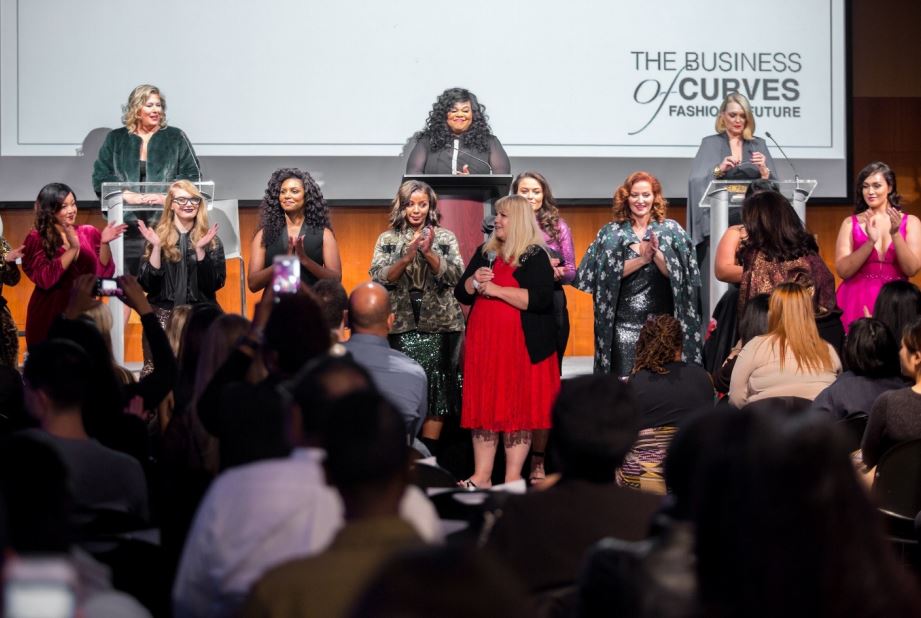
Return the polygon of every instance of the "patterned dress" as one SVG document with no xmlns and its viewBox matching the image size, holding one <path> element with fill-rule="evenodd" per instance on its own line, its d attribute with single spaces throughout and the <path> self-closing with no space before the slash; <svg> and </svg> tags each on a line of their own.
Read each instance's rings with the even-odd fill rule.
<svg viewBox="0 0 921 618">
<path fill-rule="evenodd" d="M 7 262 L 4 258 L 11 249 L 10 245 L 4 238 L 0 237 L 0 364 L 15 368 L 18 364 L 18 329 L 6 301 L 2 296 L 2 285 L 15 286 L 20 281 L 21 275 L 18 265 L 14 262 Z"/>
<path fill-rule="evenodd" d="M 610 374 L 614 366 L 612 355 L 617 310 L 621 293 L 622 277 L 625 261 L 631 257 L 629 246 L 637 242 L 630 221 L 620 223 L 612 222 L 603 226 L 583 257 L 573 286 L 593 295 L 595 348 L 594 369 L 595 374 Z M 702 363 L 702 345 L 699 295 L 701 282 L 693 245 L 690 238 L 676 221 L 668 219 L 660 223 L 651 220 L 647 229 L 656 235 L 667 263 L 675 317 L 682 323 L 684 334 L 683 359 L 698 364 Z"/>
</svg>

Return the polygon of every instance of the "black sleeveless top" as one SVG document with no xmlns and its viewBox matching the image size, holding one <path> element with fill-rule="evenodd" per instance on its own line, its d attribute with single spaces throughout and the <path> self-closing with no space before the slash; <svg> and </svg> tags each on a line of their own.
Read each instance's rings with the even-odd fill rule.
<svg viewBox="0 0 921 618">
<path fill-rule="evenodd" d="M 323 254 L 323 244 L 324 228 L 315 228 L 307 225 L 306 220 L 302 225 L 299 235 L 303 236 L 303 243 L 305 254 L 320 265 L 324 265 Z M 288 251 L 288 238 L 286 229 L 282 231 L 270 245 L 266 245 L 264 268 L 272 266 L 274 258 L 279 255 L 285 255 Z M 305 268 L 301 266 L 301 279 L 306 285 L 311 286 L 319 280 Z"/>
</svg>

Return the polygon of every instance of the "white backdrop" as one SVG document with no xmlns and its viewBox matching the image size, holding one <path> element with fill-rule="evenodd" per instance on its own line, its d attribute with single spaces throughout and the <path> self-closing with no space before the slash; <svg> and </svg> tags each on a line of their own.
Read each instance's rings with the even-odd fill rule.
<svg viewBox="0 0 921 618">
<path fill-rule="evenodd" d="M 602 3 L 595 0 L 468 1 L 463 3 L 434 3 L 423 0 L 340 0 L 333 2 L 286 0 L 162 0 L 154 4 L 104 0 L 0 0 L 0 156 L 73 156 L 93 128 L 119 126 L 120 106 L 137 83 L 156 83 L 167 97 L 169 123 L 184 129 L 204 157 L 324 157 L 334 165 L 337 157 L 398 157 L 408 136 L 421 127 L 434 99 L 445 87 L 459 85 L 474 90 L 488 109 L 491 125 L 511 156 L 554 167 L 564 158 L 613 158 L 612 168 L 656 167 L 643 159 L 690 159 L 703 136 L 712 133 L 715 109 L 726 92 L 737 89 L 749 96 L 755 108 L 759 135 L 769 130 L 802 169 L 800 175 L 820 176 L 820 195 L 845 195 L 845 37 L 843 0 L 773 0 L 765 13 L 712 0 L 659 0 L 654 3 Z M 666 182 L 675 196 L 685 194 L 678 177 Z"/>
</svg>

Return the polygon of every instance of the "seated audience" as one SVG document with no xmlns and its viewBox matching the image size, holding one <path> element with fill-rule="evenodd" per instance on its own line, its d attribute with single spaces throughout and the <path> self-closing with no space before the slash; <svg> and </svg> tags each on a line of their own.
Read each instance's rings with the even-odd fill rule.
<svg viewBox="0 0 921 618">
<path fill-rule="evenodd" d="M 900 356 L 902 374 L 914 381 L 914 386 L 883 392 L 876 400 L 872 407 L 861 446 L 864 464 L 869 468 L 874 467 L 885 452 L 898 443 L 921 437 L 921 319 L 917 319 L 905 328 L 901 343 Z"/>
<path fill-rule="evenodd" d="M 82 411 L 88 399 L 92 368 L 89 358 L 81 348 L 69 341 L 53 339 L 31 346 L 24 368 L 25 396 L 30 413 L 39 421 L 41 429 L 27 429 L 26 434 L 50 445 L 62 459 L 68 472 L 74 504 L 73 523 L 84 530 L 103 514 L 118 513 L 141 526 L 148 518 L 148 502 L 147 485 L 141 465 L 131 457 L 102 445 L 88 435 L 83 422 Z"/>
<path fill-rule="evenodd" d="M 553 409 L 553 447 L 559 460 L 561 476 L 559 482 L 545 490 L 509 497 L 503 504 L 485 546 L 508 564 L 532 594 L 572 584 L 576 578 L 583 555 L 593 543 L 608 536 L 637 541 L 647 535 L 651 518 L 661 504 L 661 498 L 617 486 L 614 481 L 616 471 L 636 438 L 640 419 L 637 404 L 628 387 L 613 376 L 581 376 L 564 382 Z"/>
<path fill-rule="evenodd" d="M 882 286 L 876 300 L 873 311 L 873 317 L 881 321 L 888 327 L 897 343 L 901 340 L 905 327 L 921 316 L 921 290 L 910 281 L 896 280 L 888 282 Z"/>
<path fill-rule="evenodd" d="M 796 397 L 811 400 L 835 380 L 841 368 L 840 360 L 834 348 L 820 337 L 815 323 L 810 290 L 796 283 L 787 282 L 777 285 L 771 295 L 768 322 L 768 334 L 754 338 L 745 345 L 739 355 L 731 377 L 729 397 L 731 405 L 741 408 L 750 403 L 773 397 Z"/>
<path fill-rule="evenodd" d="M 254 587 L 242 613 L 251 617 L 324 616 L 331 617 L 343 616 L 357 598 L 363 587 L 386 559 L 401 549 L 424 543 L 412 526 L 400 517 L 399 507 L 407 486 L 409 474 L 409 456 L 403 420 L 394 406 L 377 393 L 366 391 L 345 396 L 331 407 L 326 435 L 327 455 L 324 465 L 329 481 L 340 493 L 344 507 L 344 525 L 336 534 L 328 548 L 316 555 L 291 561 L 269 570 Z"/>
<path fill-rule="evenodd" d="M 617 480 L 620 485 L 654 493 L 666 494 L 662 465 L 668 446 L 680 423 L 689 415 L 701 408 L 713 407 L 714 401 L 714 390 L 709 374 L 700 366 L 682 361 L 683 333 L 681 323 L 671 315 L 664 314 L 648 318 L 640 331 L 632 374 L 629 382 L 640 416 L 640 429 L 638 437 L 618 471 Z"/>
<path fill-rule="evenodd" d="M 416 436 L 427 413 L 427 379 L 423 367 L 403 353 L 391 348 L 388 338 L 395 317 L 392 311 L 388 291 L 378 283 L 368 282 L 355 287 L 349 298 L 348 315 L 352 333 L 345 346 L 359 364 L 365 367 L 371 375 L 377 388 L 394 403 L 402 416 L 410 441 Z"/>
<path fill-rule="evenodd" d="M 521 585 L 506 567 L 486 553 L 463 547 L 409 549 L 390 559 L 380 568 L 348 615 L 352 618 L 390 618 L 396 616 L 403 618 L 466 618 L 491 615 L 506 618 L 523 618 L 535 616 Z M 437 572 L 439 579 L 437 586 L 419 585 L 432 577 Z"/>
<path fill-rule="evenodd" d="M 884 533 L 880 518 L 860 484 L 843 442 L 844 437 L 825 416 L 815 413 L 784 414 L 779 408 L 743 414 L 711 414 L 700 419 L 706 426 L 701 434 L 721 433 L 725 438 L 719 448 L 706 449 L 692 485 L 700 615 L 763 618 L 782 616 L 842 616 L 868 618 L 921 615 L 921 601 L 916 584 L 897 562 Z"/>
<path fill-rule="evenodd" d="M 843 362 L 845 370 L 833 383 L 819 394 L 814 401 L 813 408 L 828 413 L 835 421 L 855 416 L 867 416 L 878 396 L 886 391 L 903 388 L 906 384 L 902 378 L 898 361 L 898 345 L 886 326 L 881 321 L 871 318 L 861 318 L 851 322 L 845 344 Z"/>
<path fill-rule="evenodd" d="M 294 406 L 285 406 L 288 431 L 297 445 L 289 456 L 263 460 L 235 467 L 222 473 L 210 487 L 196 515 L 185 546 L 173 590 L 174 616 L 235 616 L 251 587 L 267 569 L 291 559 L 314 554 L 326 547 L 342 524 L 342 503 L 336 491 L 327 485 L 322 463 L 325 456 L 323 432 L 332 402 L 352 391 L 372 387 L 370 378 L 362 368 L 349 359 L 325 357 L 317 360 L 284 385 L 283 392 L 290 393 Z M 419 491 L 405 493 L 400 513 L 423 535 L 430 535 L 438 520 L 433 508 Z"/>
<path fill-rule="evenodd" d="M 203 427 L 219 441 L 219 456 L 221 469 L 269 458 L 286 457 L 292 448 L 286 437 L 286 414 L 276 386 L 292 376 L 308 361 L 327 352 L 330 347 L 330 336 L 317 303 L 310 292 L 303 290 L 296 294 L 279 296 L 276 301 L 270 285 L 258 304 L 248 334 L 242 337 L 203 392 L 197 403 L 197 411 Z M 247 376 L 259 357 L 268 373 L 266 378 L 255 384 L 248 381 Z"/>
<path fill-rule="evenodd" d="M 345 333 L 348 311 L 348 296 L 345 289 L 338 279 L 321 279 L 312 288 L 319 301 L 322 313 L 327 326 L 331 331 L 334 342 L 340 342 L 345 340 Z"/>
<path fill-rule="evenodd" d="M 717 392 L 723 394 L 728 394 L 732 372 L 741 349 L 754 337 L 766 334 L 768 330 L 768 315 L 770 298 L 770 294 L 760 294 L 749 300 L 739 321 L 738 326 L 739 339 L 734 345 L 720 367 L 712 376 L 714 387 Z"/>
<path fill-rule="evenodd" d="M 24 400 L 24 394 L 21 374 L 16 368 L 0 364 L 0 436 L 7 435 L 16 431 L 34 426 L 35 422 L 27 413 Z"/>
</svg>

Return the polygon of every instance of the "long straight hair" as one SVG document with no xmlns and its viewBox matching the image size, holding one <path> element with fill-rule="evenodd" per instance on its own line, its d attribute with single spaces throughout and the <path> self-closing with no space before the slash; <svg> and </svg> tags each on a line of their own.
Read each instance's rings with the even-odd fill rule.
<svg viewBox="0 0 921 618">
<path fill-rule="evenodd" d="M 768 336 L 777 347 L 781 369 L 783 368 L 788 347 L 792 353 L 798 366 L 805 373 L 816 373 L 833 370 L 833 364 L 828 344 L 820 338 L 815 322 L 813 307 L 809 291 L 798 283 L 785 282 L 778 285 L 771 294 L 768 318 Z"/>
<path fill-rule="evenodd" d="M 493 250 L 507 262 L 516 267 L 520 265 L 519 258 L 530 245 L 537 245 L 546 250 L 542 233 L 532 208 L 525 197 L 517 195 L 511 195 L 500 198 L 495 205 L 496 211 L 504 214 L 508 219 L 505 226 L 506 238 L 503 242 L 497 238 L 494 231 L 487 241 L 483 246 L 483 254 Z"/>
</svg>

